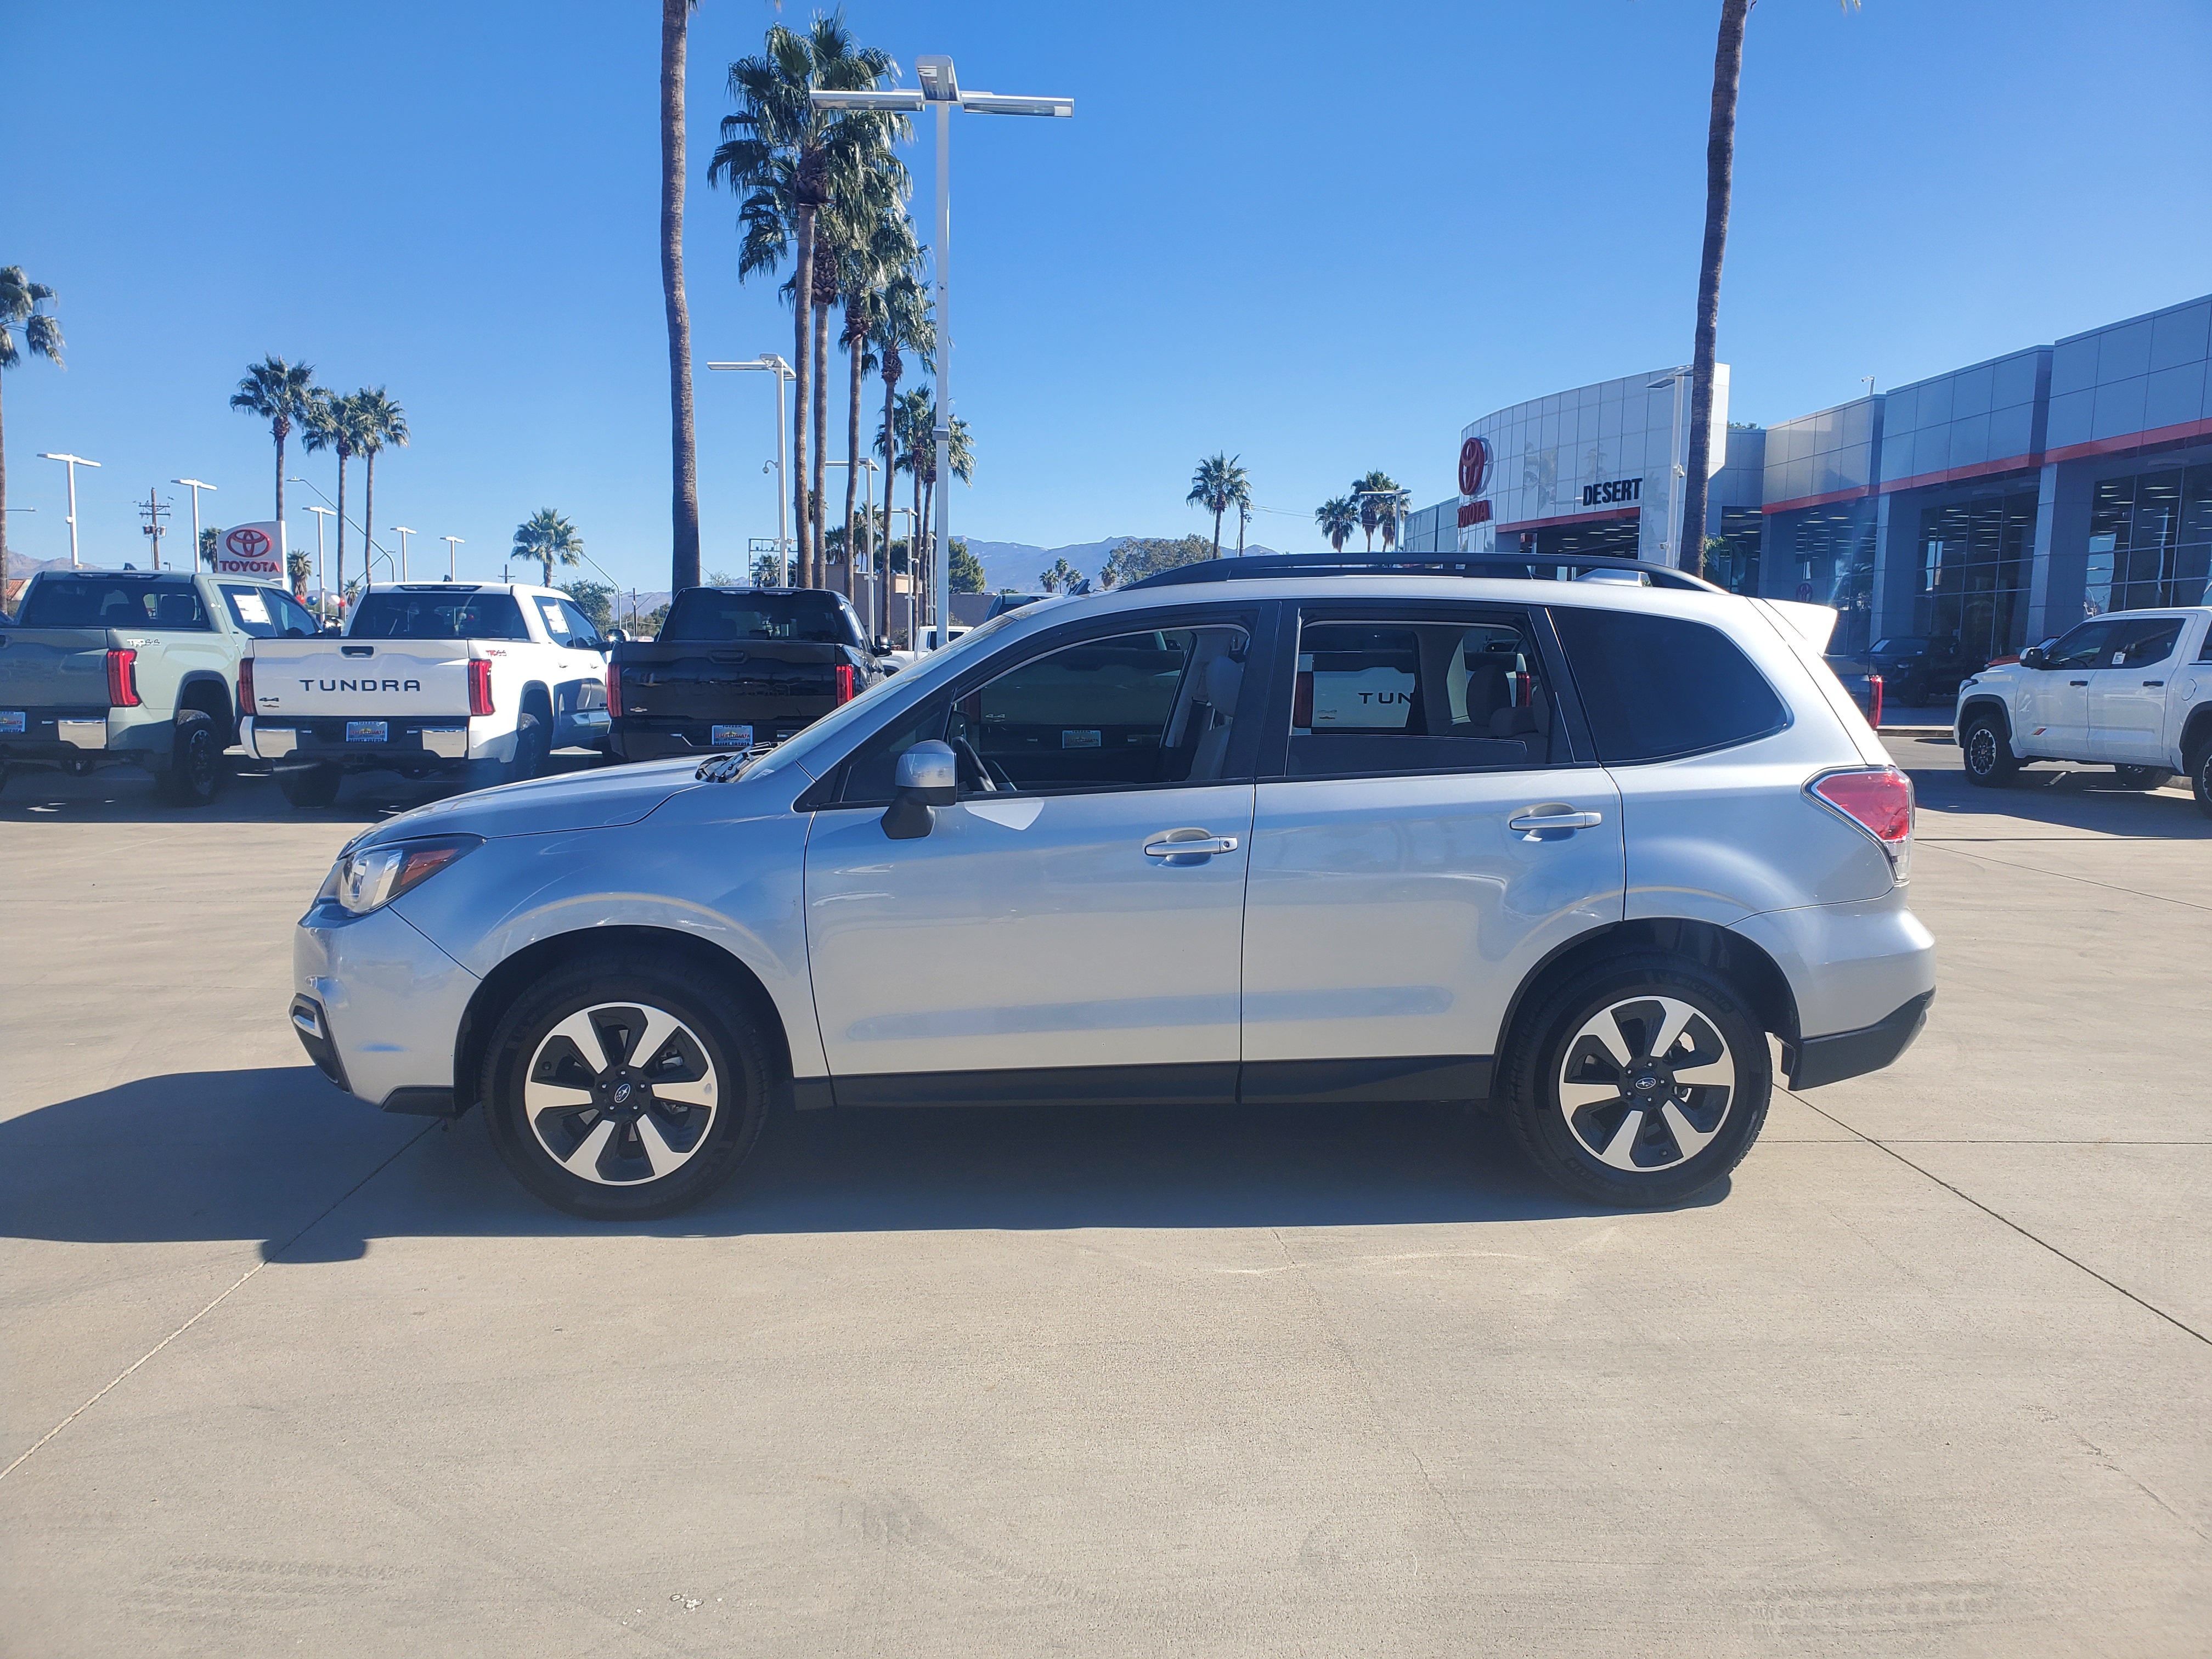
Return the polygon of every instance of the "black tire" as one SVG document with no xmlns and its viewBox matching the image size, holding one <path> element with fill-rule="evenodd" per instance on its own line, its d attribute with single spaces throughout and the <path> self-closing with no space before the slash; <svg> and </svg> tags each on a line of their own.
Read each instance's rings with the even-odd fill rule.
<svg viewBox="0 0 2212 1659">
<path fill-rule="evenodd" d="M 228 769 L 222 732 L 208 713 L 180 709 L 175 719 L 170 763 L 162 776 L 163 793 L 173 804 L 190 807 L 208 805 L 222 790 Z"/>
<path fill-rule="evenodd" d="M 2119 765 L 2115 768 L 2117 781 L 2121 788 L 2136 790 L 2148 790 L 2161 787 L 2173 775 L 2170 769 L 2163 766 L 2137 765 Z"/>
<path fill-rule="evenodd" d="M 2207 741 L 2199 747 L 2191 762 L 2189 775 L 2196 800 L 2201 811 L 2209 817 L 2212 817 L 2212 741 Z"/>
<path fill-rule="evenodd" d="M 1607 963 L 1577 975 L 1520 1022 L 1509 1053 L 1503 1098 L 1522 1145 L 1537 1170 L 1577 1198 L 1615 1207 L 1653 1207 L 1681 1202 L 1726 1176 L 1753 1145 L 1766 1116 L 1773 1079 L 1765 1034 L 1734 987 L 1709 970 L 1680 957 L 1652 953 Z M 1666 1054 L 1654 1059 L 1649 1048 L 1673 1021 L 1677 1036 Z M 1607 1051 L 1615 1042 L 1631 1052 L 1627 1066 Z M 1603 1022 L 1611 1041 L 1589 1035 Z M 1586 1093 L 1583 1101 L 1563 1097 L 1570 1087 Z M 1676 1069 L 1696 1078 L 1677 1084 Z"/>
<path fill-rule="evenodd" d="M 1970 716 L 1959 735 L 1967 781 L 1983 787 L 2001 787 L 2008 785 L 2020 769 L 2021 763 L 2013 753 L 2002 719 L 1994 714 L 1984 713 Z"/>
<path fill-rule="evenodd" d="M 298 810 L 321 810 L 331 805 L 338 794 L 343 775 L 337 766 L 322 763 L 312 767 L 278 772 L 277 783 L 288 804 Z"/>
<path fill-rule="evenodd" d="M 590 1220 L 639 1221 L 670 1216 L 701 1200 L 727 1180 L 752 1150 L 774 1096 L 769 1044 L 744 1008 L 688 975 L 634 954 L 611 953 L 557 968 L 517 999 L 493 1030 L 478 1085 L 489 1136 L 509 1169 L 528 1190 L 557 1209 Z M 634 1052 L 658 1016 L 669 1021 L 669 1035 L 653 1056 Z M 580 1027 L 603 1045 L 596 1055 L 556 1029 L 581 1015 Z M 678 1160 L 665 1174 L 653 1174 L 656 1158 Z"/>
<path fill-rule="evenodd" d="M 514 755 L 501 771 L 501 782 L 521 782 L 543 775 L 550 753 L 550 733 L 536 714 L 526 711 L 519 717 Z"/>
</svg>

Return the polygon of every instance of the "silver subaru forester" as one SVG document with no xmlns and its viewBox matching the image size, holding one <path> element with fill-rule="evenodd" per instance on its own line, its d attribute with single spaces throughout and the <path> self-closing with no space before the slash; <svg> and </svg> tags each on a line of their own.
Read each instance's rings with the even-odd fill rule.
<svg viewBox="0 0 2212 1659">
<path fill-rule="evenodd" d="M 1507 1114 L 1534 1163 L 1583 1200 L 1628 1206 L 1675 1203 L 1727 1175 L 1760 1131 L 1776 1066 L 1800 1090 L 1888 1065 L 1917 1035 L 1933 996 L 1933 940 L 1906 906 L 1912 791 L 1820 657 L 1831 613 L 1729 595 L 1682 574 L 1613 560 L 1528 566 L 1447 554 L 1377 565 L 1279 558 L 1231 559 L 1000 616 L 770 750 L 608 769 L 461 796 L 390 819 L 348 845 L 296 932 L 294 1026 L 336 1084 L 388 1111 L 451 1115 L 480 1103 L 500 1153 L 529 1189 L 570 1213 L 615 1220 L 665 1216 L 708 1194 L 744 1161 L 770 1110 L 929 1103 L 1486 1103 Z"/>
</svg>

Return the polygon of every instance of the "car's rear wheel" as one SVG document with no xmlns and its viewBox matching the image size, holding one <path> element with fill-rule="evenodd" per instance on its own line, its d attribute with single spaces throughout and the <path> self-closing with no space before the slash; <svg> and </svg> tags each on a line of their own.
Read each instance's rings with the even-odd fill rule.
<svg viewBox="0 0 2212 1659">
<path fill-rule="evenodd" d="M 732 1175 L 757 1141 L 771 1091 L 767 1042 L 744 1012 L 702 993 L 697 982 L 638 957 L 612 957 L 559 969 L 523 994 L 500 1021 L 489 1042 L 480 1090 L 491 1138 L 509 1168 L 528 1189 L 556 1207 L 590 1220 L 643 1220 L 670 1215 L 702 1200 Z"/>
<path fill-rule="evenodd" d="M 1999 787 L 2009 783 L 2021 768 L 2000 720 L 1995 715 L 1985 714 L 1971 718 L 1960 737 L 1966 774 L 1970 782 L 1986 787 Z"/>
<path fill-rule="evenodd" d="M 297 810 L 319 810 L 333 805 L 343 778 L 341 769 L 333 764 L 321 764 L 278 772 L 278 786 L 289 805 Z"/>
<path fill-rule="evenodd" d="M 1686 960 L 1655 955 L 1606 964 L 1582 973 L 1545 1001 L 1522 1026 L 1509 1056 L 1504 1097 L 1521 1142 L 1539 1170 L 1572 1194 L 1607 1206 L 1639 1208 L 1681 1201 L 1724 1177 L 1747 1152 L 1763 1125 L 1771 1091 L 1771 1068 L 1764 1032 L 1735 990 L 1720 977 Z"/>
<path fill-rule="evenodd" d="M 2190 764 L 2189 774 L 2194 794 L 2201 811 L 2208 817 L 2212 817 L 2212 740 L 2207 740 L 2197 749 Z"/>
<path fill-rule="evenodd" d="M 220 791 L 224 781 L 225 762 L 222 736 L 210 716 L 204 711 L 186 710 L 179 712 L 174 725 L 170 764 L 162 777 L 164 792 L 173 804 L 187 806 L 208 805 Z"/>
<path fill-rule="evenodd" d="M 2115 768 L 2118 784 L 2124 789 L 2147 790 L 2162 787 L 2173 775 L 2169 768 L 2145 765 L 2121 765 Z"/>
</svg>

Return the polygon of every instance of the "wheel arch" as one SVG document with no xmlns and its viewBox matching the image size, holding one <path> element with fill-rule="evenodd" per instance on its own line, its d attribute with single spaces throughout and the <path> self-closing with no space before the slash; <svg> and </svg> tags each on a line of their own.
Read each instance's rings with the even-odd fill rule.
<svg viewBox="0 0 2212 1659">
<path fill-rule="evenodd" d="M 231 684 L 211 671 L 199 670 L 187 673 L 179 683 L 176 701 L 177 712 L 195 711 L 208 714 L 227 748 L 238 739 L 234 727 L 235 693 Z"/>
<path fill-rule="evenodd" d="M 574 930 L 537 940 L 502 961 L 487 975 L 472 994 L 455 1036 L 453 1109 L 458 1113 L 477 1103 L 477 1085 L 490 1035 L 508 1008 L 536 981 L 562 966 L 600 954 L 623 950 L 644 951 L 701 983 L 720 988 L 744 1006 L 771 1044 L 770 1069 L 786 1089 L 792 1074 L 790 1037 L 774 1000 L 759 978 L 738 957 L 708 941 L 672 929 L 646 926 L 617 926 Z"/>
<path fill-rule="evenodd" d="M 2192 710 L 2186 718 L 2181 735 L 2179 747 L 2185 766 L 2203 749 L 2212 745 L 2212 702 L 2208 702 Z"/>
<path fill-rule="evenodd" d="M 519 713 L 537 713 L 547 727 L 550 738 L 555 713 L 552 692 L 544 682 L 534 679 L 526 683 L 521 690 L 518 706 Z"/>
<path fill-rule="evenodd" d="M 1971 718 L 1985 711 L 1994 714 L 2000 724 L 2000 728 L 2008 743 L 2011 743 L 2014 734 L 2010 721 L 2008 707 L 2002 699 L 1995 696 L 1978 696 L 1969 698 L 1960 705 L 1954 718 L 1954 731 L 1961 731 Z"/>
<path fill-rule="evenodd" d="M 1554 989 L 1583 970 L 1623 954 L 1652 951 L 1679 957 L 1713 971 L 1733 985 L 1743 996 L 1763 1028 L 1794 1050 L 1801 1037 L 1796 1000 L 1786 976 L 1771 955 L 1751 939 L 1712 922 L 1686 918 L 1638 918 L 1585 933 L 1555 950 L 1524 978 L 1508 1006 L 1501 1027 L 1493 1076 L 1506 1077 L 1524 1015 L 1542 1005 Z"/>
</svg>

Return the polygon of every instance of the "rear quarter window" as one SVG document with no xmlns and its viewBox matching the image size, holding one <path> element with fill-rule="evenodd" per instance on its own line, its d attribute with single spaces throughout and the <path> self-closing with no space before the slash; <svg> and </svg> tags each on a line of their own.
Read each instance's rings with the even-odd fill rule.
<svg viewBox="0 0 2212 1659">
<path fill-rule="evenodd" d="M 1789 723 L 1787 707 L 1742 651 L 1720 630 L 1702 623 L 1670 617 L 1626 611 L 1559 608 L 1553 614 L 1601 762 L 1610 764 L 1657 761 L 1736 745 L 1778 732 Z"/>
</svg>

